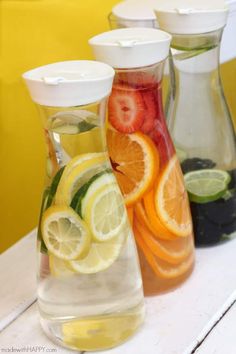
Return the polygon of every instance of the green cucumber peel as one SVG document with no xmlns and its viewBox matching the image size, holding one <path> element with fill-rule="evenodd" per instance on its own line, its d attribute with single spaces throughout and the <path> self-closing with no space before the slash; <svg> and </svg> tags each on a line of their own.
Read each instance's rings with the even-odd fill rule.
<svg viewBox="0 0 236 354">
<path fill-rule="evenodd" d="M 82 209 L 82 201 L 88 190 L 91 184 L 98 178 L 103 175 L 107 173 L 112 173 L 112 170 L 110 169 L 106 169 L 96 174 L 88 180 L 85 184 L 81 186 L 72 199 L 70 206 L 76 211 L 83 220 Z"/>
</svg>

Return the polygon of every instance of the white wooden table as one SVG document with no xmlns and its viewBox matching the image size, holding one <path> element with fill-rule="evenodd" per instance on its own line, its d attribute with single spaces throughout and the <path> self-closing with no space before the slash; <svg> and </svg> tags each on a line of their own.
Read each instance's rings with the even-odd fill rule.
<svg viewBox="0 0 236 354">
<path fill-rule="evenodd" d="M 137 334 L 124 344 L 114 349 L 98 352 L 102 354 L 188 354 L 194 353 L 201 354 L 236 354 L 236 237 L 228 242 L 217 246 L 196 250 L 196 265 L 193 274 L 181 287 L 170 293 L 146 299 L 147 313 L 145 324 Z M 18 351 L 25 352 L 47 352 L 68 353 L 72 352 L 55 345 L 44 335 L 39 324 L 36 303 L 36 287 L 35 274 L 36 270 L 35 237 L 35 230 L 0 256 L 0 352 Z"/>
</svg>

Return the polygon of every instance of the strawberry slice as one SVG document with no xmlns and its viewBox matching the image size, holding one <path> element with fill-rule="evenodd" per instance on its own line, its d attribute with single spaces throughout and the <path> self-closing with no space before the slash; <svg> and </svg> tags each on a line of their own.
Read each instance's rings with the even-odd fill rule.
<svg viewBox="0 0 236 354">
<path fill-rule="evenodd" d="M 160 155 L 160 167 L 163 168 L 173 155 L 174 155 L 175 151 L 172 141 L 164 120 L 160 119 L 156 120 L 155 121 L 155 125 L 153 130 L 149 133 L 149 137 L 151 137 L 153 141 L 156 145 L 158 149 L 158 151 Z"/>
<path fill-rule="evenodd" d="M 143 123 L 145 110 L 144 103 L 142 96 L 139 92 L 128 87 L 124 85 L 117 85 L 113 88 L 108 104 L 108 110 L 109 120 L 113 127 L 120 132 L 127 133 L 131 133 L 139 130 Z"/>
<path fill-rule="evenodd" d="M 143 71 L 139 70 L 141 71 L 123 71 L 119 72 L 115 79 L 117 83 L 125 84 L 134 88 L 140 89 L 141 88 L 148 89 L 152 89 L 158 86 L 158 83 L 156 78 L 154 74 Z"/>
<path fill-rule="evenodd" d="M 146 134 L 147 133 L 148 133 L 154 128 L 155 124 L 155 119 L 157 116 L 157 103 L 155 99 L 155 92 L 149 90 L 147 91 L 143 91 L 142 93 L 142 97 L 144 102 L 145 108 L 144 121 L 141 127 L 141 131 Z"/>
</svg>

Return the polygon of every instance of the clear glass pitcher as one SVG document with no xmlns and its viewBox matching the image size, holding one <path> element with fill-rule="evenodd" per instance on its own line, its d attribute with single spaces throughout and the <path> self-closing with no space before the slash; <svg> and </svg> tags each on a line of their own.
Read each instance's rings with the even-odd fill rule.
<svg viewBox="0 0 236 354">
<path fill-rule="evenodd" d="M 125 0 L 127 1 L 122 1 L 114 6 L 111 12 L 108 16 L 108 19 L 111 30 L 112 29 L 135 27 L 141 27 L 156 28 L 158 27 L 156 18 L 155 14 L 153 10 L 153 6 L 156 0 Z"/>
<path fill-rule="evenodd" d="M 91 61 L 70 61 L 48 65 L 29 71 L 23 75 L 33 100 L 38 106 L 44 129 L 48 151 L 47 180 L 42 203 L 38 232 L 38 303 L 42 327 L 53 340 L 62 345 L 76 350 L 97 350 L 112 347 L 124 341 L 136 331 L 143 321 L 144 311 L 142 283 L 136 248 L 134 241 L 122 195 L 114 177 L 107 152 L 105 129 L 105 121 L 106 101 L 111 89 L 114 72 L 108 65 Z"/>
<path fill-rule="evenodd" d="M 224 95 L 220 77 L 219 64 L 220 43 L 224 26 L 227 18 L 227 9 L 225 8 L 194 10 L 186 14 L 179 8 L 177 14 L 169 10 L 157 11 L 157 17 L 163 29 L 171 31 L 173 37 L 171 42 L 172 54 L 170 69 L 171 70 L 172 88 L 167 105 L 167 116 L 168 126 L 174 143 L 179 155 L 186 185 L 189 195 L 194 228 L 195 240 L 196 245 L 216 243 L 233 233 L 236 229 L 236 219 L 235 215 L 236 205 L 236 150 L 235 135 L 229 110 Z"/>
<path fill-rule="evenodd" d="M 187 195 L 184 186 L 182 174 L 171 139 L 166 126 L 162 103 L 162 77 L 164 60 L 168 55 L 170 36 L 166 33 L 155 29 L 139 28 L 129 28 L 110 31 L 92 38 L 89 42 L 92 46 L 96 58 L 112 65 L 116 72 L 112 91 L 108 105 L 108 119 L 109 123 L 107 133 L 108 149 L 114 172 L 123 194 L 130 214 L 133 214 L 133 228 L 139 251 L 145 294 L 147 295 L 159 293 L 177 285 L 189 275 L 193 267 L 194 255 L 192 232 L 192 224 Z"/>
</svg>

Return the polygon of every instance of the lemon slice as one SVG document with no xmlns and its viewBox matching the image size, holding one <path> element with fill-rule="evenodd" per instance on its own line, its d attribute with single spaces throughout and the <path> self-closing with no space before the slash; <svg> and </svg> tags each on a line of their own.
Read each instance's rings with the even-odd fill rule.
<svg viewBox="0 0 236 354">
<path fill-rule="evenodd" d="M 69 164 L 66 167 L 62 175 L 62 177 L 58 186 L 55 198 L 55 203 L 59 205 L 69 205 L 74 195 L 80 187 L 86 183 L 89 179 L 97 173 L 109 167 L 108 162 L 107 155 L 103 153 L 92 153 L 88 154 L 83 154 L 78 158 L 71 160 Z"/>
<path fill-rule="evenodd" d="M 84 219 L 90 226 L 94 240 L 101 242 L 107 241 L 113 238 L 118 236 L 127 220 L 127 213 L 124 205 L 124 201 L 119 188 L 115 182 L 110 184 L 102 186 L 92 193 L 91 193 L 89 188 L 87 192 L 89 197 L 86 197 L 86 194 L 82 202 L 82 214 Z M 93 183 L 90 188 L 93 189 Z M 104 175 L 100 177 L 105 177 Z"/>
<path fill-rule="evenodd" d="M 55 256 L 61 259 L 66 260 L 71 260 L 78 259 L 84 257 L 88 254 L 90 246 L 91 239 L 91 235 L 89 230 L 86 224 L 72 208 L 64 206 L 51 206 L 45 211 L 43 215 L 41 224 L 41 228 L 43 239 L 46 245 L 48 250 Z"/>
<path fill-rule="evenodd" d="M 127 238 L 129 230 L 128 224 L 126 224 L 119 233 L 118 237 L 114 238 L 109 241 L 101 243 L 102 242 L 93 242 L 91 246 L 90 250 L 88 254 L 84 259 L 75 261 L 71 261 L 69 262 L 72 268 L 75 272 L 86 274 L 90 274 L 99 272 L 103 271 L 111 266 L 116 260 L 119 256 Z"/>
<path fill-rule="evenodd" d="M 82 205 L 82 201 L 84 198 L 84 205 L 87 205 L 89 198 L 100 188 L 106 185 L 117 182 L 116 181 L 115 177 L 113 174 L 111 168 L 110 170 L 106 170 L 102 171 L 95 175 L 77 191 L 72 200 L 70 206 L 83 218 L 84 213 L 83 215 Z"/>
<path fill-rule="evenodd" d="M 49 262 L 50 272 L 52 276 L 61 278 L 63 277 L 67 277 L 75 274 L 75 273 L 72 268 L 69 261 L 64 260 L 57 257 L 51 254 L 49 254 Z"/>
</svg>

